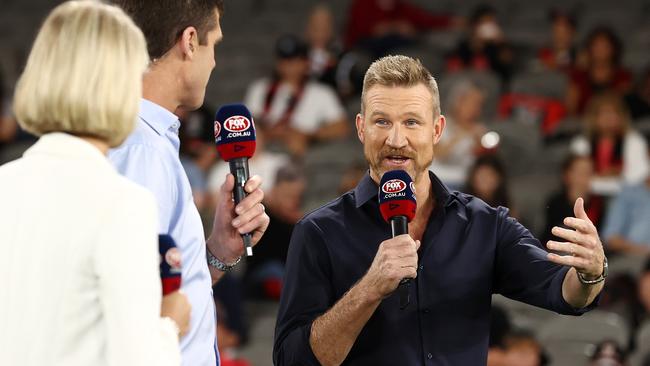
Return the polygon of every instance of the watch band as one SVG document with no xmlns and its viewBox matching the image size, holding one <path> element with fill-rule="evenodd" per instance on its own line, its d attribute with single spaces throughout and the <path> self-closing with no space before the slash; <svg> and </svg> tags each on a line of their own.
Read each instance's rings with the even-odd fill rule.
<svg viewBox="0 0 650 366">
<path fill-rule="evenodd" d="M 240 256 L 235 262 L 231 264 L 227 264 L 223 262 L 217 258 L 206 248 L 206 254 L 207 260 L 209 265 L 221 271 L 226 272 L 230 271 L 231 270 L 240 262 L 242 257 Z"/>
<path fill-rule="evenodd" d="M 606 257 L 604 257 L 603 266 L 603 271 L 600 276 L 595 279 L 591 280 L 587 280 L 582 273 L 576 271 L 579 281 L 583 284 L 587 285 L 591 285 L 599 283 L 603 281 L 604 281 L 608 274 L 608 261 Z"/>
</svg>

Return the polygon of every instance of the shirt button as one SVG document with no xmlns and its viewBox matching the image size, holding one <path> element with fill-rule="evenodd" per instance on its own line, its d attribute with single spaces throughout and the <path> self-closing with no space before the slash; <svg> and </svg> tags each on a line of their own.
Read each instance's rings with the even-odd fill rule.
<svg viewBox="0 0 650 366">
<path fill-rule="evenodd" d="M 422 310 L 424 311 L 423 312 L 426 314 L 427 314 L 431 311 L 427 308 L 426 308 Z"/>
<path fill-rule="evenodd" d="M 419 268 L 419 270 L 423 270 L 424 266 L 422 265 L 420 265 Z"/>
<path fill-rule="evenodd" d="M 428 359 L 432 359 L 432 357 L 433 357 L 431 353 L 428 353 L 427 356 Z"/>
</svg>

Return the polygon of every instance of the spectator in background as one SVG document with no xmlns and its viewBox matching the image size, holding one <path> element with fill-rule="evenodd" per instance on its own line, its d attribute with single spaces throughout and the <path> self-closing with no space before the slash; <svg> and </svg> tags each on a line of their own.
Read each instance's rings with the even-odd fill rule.
<svg viewBox="0 0 650 366">
<path fill-rule="evenodd" d="M 467 178 L 467 172 L 472 165 L 479 151 L 481 137 L 488 131 L 480 119 L 481 117 L 485 98 L 482 91 L 470 81 L 462 81 L 452 88 L 447 103 L 447 122 L 445 131 L 436 147 L 436 157 L 433 162 L 430 169 L 435 172 L 442 182 L 453 188 L 460 188 Z"/>
<path fill-rule="evenodd" d="M 309 47 L 309 63 L 310 61 L 309 73 L 311 78 L 335 88 L 336 86 L 336 69 L 340 55 L 342 51 L 342 47 L 335 32 L 334 20 L 330 8 L 325 4 L 319 4 L 313 8 L 309 17 L 305 32 L 305 37 Z"/>
<path fill-rule="evenodd" d="M 574 154 L 590 156 L 594 164 L 595 178 L 592 182 L 592 188 L 596 193 L 609 194 L 614 194 L 620 190 L 621 182 L 632 184 L 637 184 L 643 181 L 650 169 L 647 152 L 649 147 L 642 136 L 630 127 L 629 115 L 622 99 L 619 95 L 613 92 L 607 92 L 594 97 L 590 102 L 585 114 L 585 124 L 586 132 L 582 135 L 575 137 L 571 144 L 571 149 Z"/>
<path fill-rule="evenodd" d="M 311 141 L 329 141 L 345 137 L 350 133 L 346 113 L 334 91 L 326 85 L 308 79 L 309 63 L 307 45 L 295 36 L 287 35 L 280 38 L 276 45 L 277 60 L 274 75 L 270 78 L 264 78 L 253 83 L 246 93 L 245 102 L 255 117 L 258 128 L 264 130 L 268 142 L 279 142 L 296 157 L 302 157 Z"/>
<path fill-rule="evenodd" d="M 487 366 L 542 366 L 548 363 L 547 357 L 544 353 L 541 345 L 535 338 L 531 332 L 522 330 L 514 330 L 506 334 L 503 338 L 502 347 L 494 348 L 488 355 Z"/>
<path fill-rule="evenodd" d="M 602 237 L 604 242 L 609 250 L 628 254 L 639 255 L 650 255 L 650 175 L 648 173 L 644 183 L 637 185 L 625 187 L 611 205 L 607 213 L 605 224 Z"/>
<path fill-rule="evenodd" d="M 575 16 L 571 14 L 557 10 L 553 10 L 550 14 L 551 32 L 551 37 L 550 44 L 538 51 L 538 61 L 547 69 L 569 73 L 573 67 L 576 55 L 575 41 L 576 21 Z"/>
<path fill-rule="evenodd" d="M 279 300 L 288 248 L 294 226 L 303 215 L 302 207 L 302 200 L 306 184 L 306 180 L 301 170 L 296 165 L 288 165 L 278 170 L 274 186 L 266 196 L 265 204 L 271 223 L 263 239 L 271 244 L 264 248 L 260 247 L 256 252 L 254 257 L 249 258 L 247 262 L 246 276 L 249 287 L 254 294 L 262 294 L 268 298 Z"/>
<path fill-rule="evenodd" d="M 650 117 L 650 66 L 643 73 L 641 78 L 637 86 L 634 91 L 625 96 L 625 100 L 630 111 L 631 119 L 636 120 Z"/>
<path fill-rule="evenodd" d="M 590 360 L 589 366 L 622 366 L 626 364 L 626 354 L 622 347 L 612 340 L 605 340 L 598 344 Z"/>
<path fill-rule="evenodd" d="M 457 71 L 466 69 L 477 70 L 490 70 L 497 74 L 505 85 L 509 81 L 513 71 L 513 51 L 507 41 L 501 26 L 498 21 L 496 10 L 489 5 L 479 5 L 470 16 L 468 35 L 458 45 L 455 50 L 447 59 L 447 67 L 448 71 Z"/>
<path fill-rule="evenodd" d="M 207 208 L 211 211 L 214 206 L 207 188 L 207 174 L 215 161 L 217 156 L 214 139 L 214 129 L 213 125 L 214 117 L 213 113 L 204 106 L 194 111 L 177 110 L 176 113 L 179 117 L 181 124 L 179 135 L 181 142 L 180 153 L 181 163 L 188 177 L 192 191 L 193 198 L 199 212 L 204 212 Z M 228 172 L 225 172 L 220 176 L 224 179 Z"/>
<path fill-rule="evenodd" d="M 350 7 L 345 38 L 345 45 L 347 49 L 360 48 L 367 50 L 376 58 L 387 55 L 391 50 L 413 44 L 420 33 L 429 30 L 449 28 L 460 25 L 463 20 L 447 15 L 434 14 L 414 5 L 409 0 L 354 0 Z"/>
<path fill-rule="evenodd" d="M 582 197 L 585 203 L 585 210 L 590 219 L 596 227 L 600 227 L 600 223 L 605 211 L 605 202 L 602 196 L 591 194 L 590 189 L 590 185 L 593 174 L 593 162 L 588 156 L 571 155 L 565 159 L 562 165 L 562 186 L 559 192 L 555 193 L 547 200 L 546 207 L 546 227 L 544 236 L 540 238 L 543 243 L 549 240 L 560 240 L 551 234 L 551 230 L 554 226 L 567 227 L 563 224 L 565 217 L 571 217 L 574 213 L 574 203 L 577 198 Z"/>
<path fill-rule="evenodd" d="M 620 65 L 623 54 L 623 47 L 621 41 L 611 28 L 602 26 L 594 29 L 588 36 L 583 54 L 579 59 L 576 67 L 571 73 L 567 97 L 567 109 L 570 114 L 579 115 L 583 113 L 592 96 L 607 91 L 617 92 L 622 95 L 630 91 L 632 80 L 631 74 Z"/>
<path fill-rule="evenodd" d="M 262 180 L 262 184 L 261 189 L 265 192 L 269 192 L 273 186 L 278 170 L 282 167 L 289 164 L 291 160 L 287 154 L 278 152 L 271 152 L 266 147 L 266 140 L 264 130 L 260 128 L 256 128 L 256 151 L 252 158 L 249 159 L 249 171 L 253 174 L 260 176 Z M 229 163 L 221 160 L 213 166 L 209 173 L 208 178 L 207 187 L 212 197 L 213 204 L 217 203 L 219 195 L 219 190 L 225 179 L 226 175 L 230 172 Z"/>
<path fill-rule="evenodd" d="M 510 206 L 511 204 L 509 197 L 506 173 L 503 165 L 499 159 L 493 155 L 483 155 L 476 159 L 475 163 L 470 169 L 467 178 L 466 184 L 463 192 L 479 198 L 492 207 L 496 207 L 501 206 L 510 208 L 510 216 L 516 217 L 515 210 Z"/>
</svg>

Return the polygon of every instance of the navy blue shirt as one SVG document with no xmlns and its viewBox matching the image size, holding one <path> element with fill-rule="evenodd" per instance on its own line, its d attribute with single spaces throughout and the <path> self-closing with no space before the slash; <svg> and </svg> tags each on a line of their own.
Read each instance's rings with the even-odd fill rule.
<svg viewBox="0 0 650 366">
<path fill-rule="evenodd" d="M 491 294 L 496 293 L 563 314 L 579 315 L 593 308 L 595 304 L 583 309 L 573 309 L 562 297 L 562 283 L 569 267 L 559 266 L 547 260 L 547 253 L 526 228 L 509 216 L 506 207 L 493 208 L 477 198 L 458 192 L 451 192 L 430 172 L 436 204 L 426 228 L 419 251 L 418 277 L 410 285 L 410 303 L 406 309 L 400 310 L 399 297 L 396 293 L 384 299 L 362 330 L 343 365 L 480 365 L 486 363 L 488 346 L 491 300 Z M 273 354 L 275 365 L 319 365 L 309 345 L 309 336 L 313 320 L 331 308 L 369 269 L 381 242 L 391 237 L 390 227 L 380 216 L 376 184 L 367 174 L 356 188 L 306 216 L 295 226 L 288 254 L 284 286 L 277 321 Z"/>
</svg>

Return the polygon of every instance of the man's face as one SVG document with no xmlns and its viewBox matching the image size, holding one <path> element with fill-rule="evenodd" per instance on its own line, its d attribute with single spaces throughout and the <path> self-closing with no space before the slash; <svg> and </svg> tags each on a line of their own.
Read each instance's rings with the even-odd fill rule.
<svg viewBox="0 0 650 366">
<path fill-rule="evenodd" d="M 201 39 L 200 42 L 194 42 L 195 51 L 191 67 L 188 73 L 187 87 L 188 91 L 188 100 L 183 103 L 191 110 L 198 108 L 203 104 L 206 89 L 211 73 L 215 66 L 215 45 L 220 42 L 223 36 L 220 25 L 219 12 L 215 8 L 216 24 L 215 28 L 207 33 L 205 39 Z"/>
<path fill-rule="evenodd" d="M 434 145 L 438 142 L 444 128 L 445 120 L 443 116 L 433 117 L 433 98 L 427 87 L 422 84 L 410 87 L 393 87 L 378 85 L 373 86 L 366 91 L 364 103 L 364 115 L 357 115 L 356 122 L 358 136 L 364 147 L 364 153 L 370 167 L 371 176 L 377 183 L 385 172 L 398 169 L 405 170 L 417 183 L 423 174 L 427 172 L 433 158 Z"/>
</svg>

